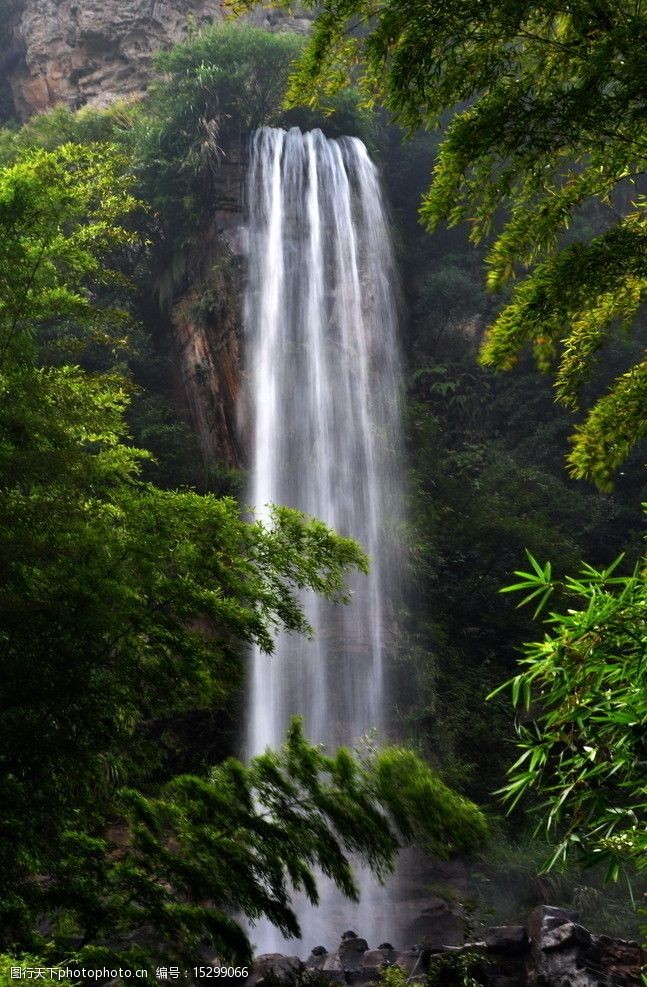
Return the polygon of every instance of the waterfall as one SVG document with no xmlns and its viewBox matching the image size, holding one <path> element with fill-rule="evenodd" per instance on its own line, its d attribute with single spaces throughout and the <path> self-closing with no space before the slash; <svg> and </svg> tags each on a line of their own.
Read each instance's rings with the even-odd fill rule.
<svg viewBox="0 0 647 987">
<path fill-rule="evenodd" d="M 371 558 L 371 575 L 351 577 L 352 603 L 338 607 L 304 594 L 302 602 L 315 633 L 312 641 L 281 635 L 273 657 L 255 651 L 251 657 L 247 748 L 250 755 L 281 744 L 290 716 L 301 713 L 308 738 L 334 748 L 341 743 L 355 745 L 368 733 L 383 739 L 388 725 L 385 679 L 390 626 L 389 605 L 396 580 L 393 548 L 399 514 L 399 376 L 393 258 L 377 172 L 362 142 L 355 138 L 327 139 L 321 132 L 262 128 L 253 137 L 247 183 L 248 275 L 245 299 L 246 357 L 252 419 L 251 502 L 260 518 L 269 502 L 293 506 L 321 519 L 338 532 L 359 540 Z M 379 942 L 390 934 L 386 893 L 363 874 L 361 904 L 355 907 L 343 902 L 330 887 L 323 887 L 321 907 L 316 912 L 297 901 L 305 951 L 355 923 L 358 933 Z M 260 952 L 283 947 L 280 934 L 263 924 L 250 932 Z"/>
</svg>

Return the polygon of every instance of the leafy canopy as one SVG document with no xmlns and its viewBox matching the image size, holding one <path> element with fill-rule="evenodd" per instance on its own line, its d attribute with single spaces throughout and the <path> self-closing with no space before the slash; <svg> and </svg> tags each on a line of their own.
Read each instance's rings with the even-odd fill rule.
<svg viewBox="0 0 647 987">
<path fill-rule="evenodd" d="M 323 104 L 357 78 L 367 103 L 382 103 L 409 135 L 419 128 L 445 126 L 431 186 L 422 203 L 421 219 L 430 231 L 443 221 L 452 225 L 468 220 L 475 243 L 493 234 L 487 255 L 489 286 L 496 290 L 525 275 L 488 331 L 480 356 L 484 363 L 501 368 L 512 367 L 521 349 L 529 343 L 542 369 L 556 363 L 556 396 L 567 407 L 579 407 L 581 386 L 591 372 L 595 355 L 615 328 L 633 324 L 647 288 L 646 202 L 639 178 L 645 171 L 647 153 L 644 81 L 647 76 L 647 13 L 635 0 L 575 0 L 571 3 L 464 0 L 428 3 L 409 0 L 328 0 L 306 4 L 317 10 L 313 34 L 293 73 L 287 101 Z M 609 392 L 595 402 L 575 432 L 568 462 L 573 476 L 591 478 L 604 489 L 636 439 L 647 434 L 647 363 L 640 362 L 618 377 Z M 583 208 L 596 218 L 587 231 L 581 222 Z"/>
<path fill-rule="evenodd" d="M 0 367 L 32 360 L 34 355 L 34 337 L 39 326 L 71 320 L 84 323 L 88 334 L 100 327 L 104 334 L 121 313 L 97 308 L 89 293 L 118 279 L 117 270 L 101 263 L 102 255 L 133 245 L 135 237 L 123 224 L 123 217 L 135 208 L 131 181 L 121 176 L 125 161 L 115 147 L 90 143 L 84 146 L 64 143 L 55 154 L 39 149 L 30 150 L 11 166 L 0 172 Z"/>
<path fill-rule="evenodd" d="M 647 735 L 647 668 L 644 645 L 647 638 L 647 574 L 644 559 L 631 576 L 615 575 L 621 558 L 604 570 L 585 565 L 579 578 L 568 577 L 562 584 L 553 578 L 550 565 L 542 567 L 529 555 L 533 571 L 516 573 L 522 580 L 504 591 L 527 591 L 523 603 L 535 602 L 537 618 L 556 588 L 566 593 L 572 604 L 566 612 L 549 614 L 544 639 L 526 644 L 522 671 L 496 691 L 509 688 L 519 717 L 518 728 L 521 755 L 510 770 L 511 780 L 503 792 L 513 806 L 527 792 L 537 792 L 544 800 L 539 807 L 540 825 L 551 836 L 561 836 L 550 865 L 575 851 L 588 863 L 606 862 L 609 878 L 617 877 L 621 864 L 631 863 L 641 869 L 647 866 L 647 784 L 645 739 Z"/>
<path fill-rule="evenodd" d="M 208 190 L 213 196 L 213 172 L 226 156 L 240 152 L 249 132 L 259 126 L 274 122 L 284 112 L 281 106 L 290 66 L 302 47 L 304 38 L 291 33 L 272 34 L 262 29 L 243 25 L 219 24 L 158 55 L 154 63 L 158 73 L 151 83 L 147 96 L 135 117 L 135 155 L 150 201 L 164 208 L 166 198 L 177 208 L 184 205 L 187 196 L 200 199 Z"/>
</svg>

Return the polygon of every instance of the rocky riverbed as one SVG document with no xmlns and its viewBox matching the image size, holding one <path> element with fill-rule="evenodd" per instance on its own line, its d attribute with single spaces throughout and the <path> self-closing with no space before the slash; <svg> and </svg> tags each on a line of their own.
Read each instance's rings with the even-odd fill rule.
<svg viewBox="0 0 647 987">
<path fill-rule="evenodd" d="M 398 949 L 386 941 L 374 947 L 352 929 L 345 932 L 336 951 L 331 953 L 323 946 L 315 946 L 307 959 L 279 954 L 268 954 L 257 957 L 246 987 L 262 987 L 278 981 L 287 984 L 329 983 L 367 984 L 376 982 L 385 968 L 396 965 L 404 969 L 410 983 L 424 983 L 430 971 L 447 969 L 447 985 L 454 983 L 448 964 L 450 957 L 459 958 L 468 952 L 474 959 L 472 976 L 485 987 L 641 987 L 641 966 L 647 963 L 647 954 L 634 942 L 593 935 L 579 923 L 577 913 L 546 905 L 533 909 L 525 925 L 491 927 L 486 931 L 483 940 L 455 946 L 417 944 L 407 949 Z"/>
</svg>

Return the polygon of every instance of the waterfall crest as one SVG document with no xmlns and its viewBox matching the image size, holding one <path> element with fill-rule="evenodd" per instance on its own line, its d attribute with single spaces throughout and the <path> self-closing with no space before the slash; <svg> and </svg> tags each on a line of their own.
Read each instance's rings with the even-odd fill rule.
<svg viewBox="0 0 647 987">
<path fill-rule="evenodd" d="M 272 658 L 255 650 L 251 657 L 247 750 L 250 755 L 281 744 L 290 716 L 301 713 L 308 738 L 327 745 L 354 744 L 372 731 L 383 738 L 388 725 L 385 677 L 389 630 L 389 602 L 394 582 L 394 528 L 400 515 L 400 477 L 399 370 L 395 285 L 392 252 L 377 173 L 362 142 L 355 138 L 327 139 L 321 132 L 262 128 L 253 136 L 247 184 L 248 276 L 245 298 L 247 368 L 252 415 L 251 486 L 248 497 L 261 518 L 268 503 L 289 504 L 321 519 L 338 532 L 359 540 L 371 558 L 371 575 L 351 578 L 352 603 L 336 607 L 305 594 L 302 602 L 315 632 L 313 641 L 281 635 Z M 321 908 L 316 913 L 296 903 L 306 949 L 325 939 L 324 922 L 356 921 L 361 935 L 387 936 L 385 893 L 364 876 L 360 911 L 340 902 L 331 889 L 323 889 Z M 251 934 L 261 951 L 281 948 L 281 936 L 268 927 L 257 927 Z M 336 924 L 330 936 L 344 931 Z"/>
</svg>

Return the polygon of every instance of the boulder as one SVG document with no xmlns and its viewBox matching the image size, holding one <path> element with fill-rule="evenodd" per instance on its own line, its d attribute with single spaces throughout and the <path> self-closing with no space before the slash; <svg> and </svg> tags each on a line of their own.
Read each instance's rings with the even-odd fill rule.
<svg viewBox="0 0 647 987">
<path fill-rule="evenodd" d="M 347 933 L 342 939 L 338 953 L 328 954 L 324 946 L 316 946 L 304 964 L 298 958 L 274 954 L 259 955 L 247 984 L 251 987 L 262 987 L 268 973 L 284 979 L 287 986 L 293 976 L 303 970 L 316 973 L 321 980 L 340 984 L 375 985 L 385 967 L 400 966 L 411 984 L 424 984 L 431 965 L 442 964 L 442 956 L 470 953 L 474 956 L 477 981 L 489 987 L 642 987 L 640 970 L 647 962 L 647 955 L 637 943 L 601 936 L 595 937 L 579 923 L 575 912 L 543 905 L 531 913 L 527 926 L 498 926 L 487 929 L 484 940 L 456 946 L 447 945 L 431 946 L 419 944 L 408 950 L 396 951 L 386 942 L 376 949 L 369 949 L 366 939 Z"/>
<path fill-rule="evenodd" d="M 540 905 L 532 911 L 528 919 L 528 933 L 532 942 L 539 944 L 547 933 L 567 923 L 577 923 L 579 918 L 578 913 L 573 911 L 546 905 Z"/>
<path fill-rule="evenodd" d="M 368 944 L 366 940 L 358 936 L 351 937 L 344 934 L 340 943 L 338 955 L 343 969 L 348 973 L 354 973 L 362 970 L 362 962 L 364 953 L 368 950 Z"/>
<path fill-rule="evenodd" d="M 301 972 L 305 966 L 297 956 L 286 956 L 276 953 L 259 955 L 255 960 L 252 972 L 246 983 L 246 987 L 262 987 L 266 974 L 271 973 L 279 977 Z"/>
<path fill-rule="evenodd" d="M 404 928 L 404 935 L 409 942 L 423 941 L 427 945 L 459 944 L 463 940 L 464 928 L 460 910 L 445 899 L 439 896 L 428 896 L 415 902 L 415 909 L 412 914 L 410 901 L 407 911 L 415 916 Z"/>
<path fill-rule="evenodd" d="M 547 962 L 542 947 L 547 936 L 556 929 L 568 924 L 577 922 L 578 917 L 577 913 L 552 906 L 542 905 L 534 909 L 530 914 L 527 925 L 529 940 L 529 950 L 524 966 L 524 976 L 523 981 L 524 987 L 541 987 L 545 982 L 543 978 L 548 966 L 556 976 L 561 974 L 561 968 L 574 968 L 578 958 L 574 955 L 565 956 L 559 951 L 556 955 L 557 959 Z"/>
<path fill-rule="evenodd" d="M 305 965 L 306 969 L 310 971 L 321 971 L 328 956 L 328 953 L 315 953 L 314 950 L 306 960 Z"/>
<path fill-rule="evenodd" d="M 314 947 L 318 949 L 324 949 L 324 953 L 316 953 L 313 951 L 306 961 L 305 966 L 306 970 L 318 973 L 319 975 L 332 983 L 346 983 L 346 976 L 341 963 L 337 954 L 328 954 L 324 947 Z"/>
<path fill-rule="evenodd" d="M 396 951 L 391 947 L 387 946 L 386 948 L 381 948 L 365 951 L 362 957 L 362 976 L 363 982 L 370 982 L 378 980 L 383 969 L 386 967 L 394 965 L 396 957 Z"/>
<path fill-rule="evenodd" d="M 591 946 L 593 941 L 592 935 L 582 926 L 573 922 L 568 922 L 546 933 L 541 942 L 541 948 L 543 952 L 566 948 L 580 947 L 587 951 Z"/>
<path fill-rule="evenodd" d="M 641 978 L 641 969 L 647 966 L 647 950 L 643 949 L 637 942 L 611 938 L 603 934 L 593 940 L 587 959 L 591 966 L 603 971 L 611 983 L 631 987 L 640 987 L 644 982 Z"/>
<path fill-rule="evenodd" d="M 526 961 L 522 983 L 524 987 L 597 987 L 601 984 L 617 987 L 637 987 L 640 983 L 640 951 L 636 945 L 602 937 L 596 938 L 577 922 L 577 913 L 542 905 L 532 913 L 529 919 L 530 947 Z"/>
<path fill-rule="evenodd" d="M 528 944 L 528 935 L 525 926 L 505 926 L 489 927 L 485 933 L 485 945 L 488 950 L 509 954 L 519 954 L 524 952 Z"/>
<path fill-rule="evenodd" d="M 347 982 L 345 973 L 339 958 L 336 954 L 329 954 L 323 958 L 323 962 L 320 968 L 320 973 L 328 980 L 332 983 L 345 983 Z"/>
<path fill-rule="evenodd" d="M 408 976 L 417 975 L 424 975 L 425 971 L 428 966 L 428 953 L 417 950 L 408 950 L 404 951 L 395 951 L 394 963 L 399 966 L 406 972 Z"/>
</svg>

